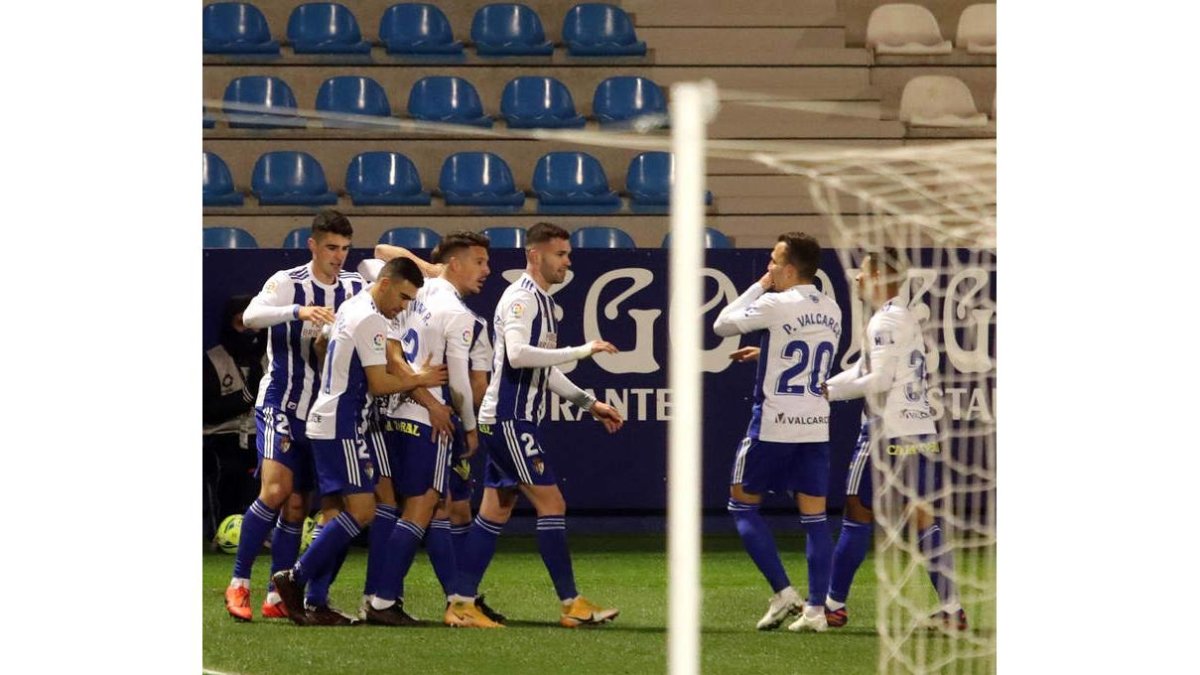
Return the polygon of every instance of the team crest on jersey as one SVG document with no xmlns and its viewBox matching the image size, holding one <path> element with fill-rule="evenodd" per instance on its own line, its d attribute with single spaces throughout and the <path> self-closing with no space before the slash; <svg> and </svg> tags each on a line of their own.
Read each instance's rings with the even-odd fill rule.
<svg viewBox="0 0 1200 675">
<path fill-rule="evenodd" d="M 273 278 L 266 283 L 264 290 L 267 293 L 272 294 L 276 291 L 277 283 Z"/>
<path fill-rule="evenodd" d="M 510 313 L 513 318 L 520 318 L 524 314 L 525 310 L 525 304 L 521 302 L 514 302 L 510 309 Z"/>
<path fill-rule="evenodd" d="M 538 458 L 534 458 L 531 463 L 534 470 L 538 475 L 542 475 L 544 472 L 544 464 L 542 459 Z"/>
</svg>

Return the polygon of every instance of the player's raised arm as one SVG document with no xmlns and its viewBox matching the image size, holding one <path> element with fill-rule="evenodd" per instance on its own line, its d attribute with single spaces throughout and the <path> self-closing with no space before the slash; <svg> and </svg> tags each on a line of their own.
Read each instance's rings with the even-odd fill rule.
<svg viewBox="0 0 1200 675">
<path fill-rule="evenodd" d="M 404 247 L 386 244 L 377 244 L 374 251 L 375 257 L 385 262 L 398 257 L 403 257 L 413 261 L 421 271 L 423 276 L 427 278 L 436 277 L 440 275 L 443 270 L 443 265 L 431 263 L 424 260 Z"/>
<path fill-rule="evenodd" d="M 586 391 L 581 389 L 556 367 L 551 367 L 547 382 L 549 389 L 560 397 L 571 402 L 578 407 L 591 413 L 596 420 L 601 422 L 610 433 L 619 430 L 623 424 L 623 420 L 615 408 L 599 401 Z"/>
<path fill-rule="evenodd" d="M 730 337 L 735 335 L 749 333 L 769 327 L 772 322 L 768 308 L 773 302 L 773 298 L 762 296 L 769 290 L 771 281 L 768 273 L 722 310 L 713 324 L 713 330 L 719 337 Z"/>
<path fill-rule="evenodd" d="M 508 360 L 515 368 L 545 368 L 587 358 L 596 352 L 617 353 L 616 347 L 607 341 L 597 340 L 578 346 L 553 349 L 541 348 L 529 344 L 533 322 L 539 311 L 539 304 L 531 293 L 519 297 L 503 310 L 503 327 L 505 339 L 505 349 Z"/>
</svg>

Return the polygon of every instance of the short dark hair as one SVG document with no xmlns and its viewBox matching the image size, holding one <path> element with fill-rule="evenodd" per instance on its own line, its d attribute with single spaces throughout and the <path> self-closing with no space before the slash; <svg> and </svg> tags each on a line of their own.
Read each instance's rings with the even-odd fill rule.
<svg viewBox="0 0 1200 675">
<path fill-rule="evenodd" d="M 488 237 L 480 233 L 468 231 L 457 231 L 449 234 L 431 251 L 431 261 L 435 263 L 443 263 L 455 252 L 462 249 L 473 247 L 481 247 L 489 250 L 490 242 Z"/>
<path fill-rule="evenodd" d="M 815 237 L 801 232 L 788 232 L 780 235 L 777 241 L 786 243 L 788 261 L 794 267 L 801 278 L 810 280 L 814 278 L 819 267 L 821 248 Z"/>
<path fill-rule="evenodd" d="M 314 240 L 324 234 L 335 234 L 350 238 L 354 233 L 349 219 L 341 212 L 331 209 L 323 209 L 314 218 L 311 229 Z"/>
<path fill-rule="evenodd" d="M 868 250 L 863 257 L 862 266 L 866 267 L 868 258 L 870 262 L 870 269 L 871 273 L 884 272 L 894 275 L 900 274 L 906 271 L 907 267 L 902 256 L 896 247 L 884 247 L 880 249 Z"/>
<path fill-rule="evenodd" d="M 547 242 L 553 239 L 559 239 L 570 240 L 570 234 L 563 228 L 550 222 L 538 222 L 527 231 L 526 240 L 527 247 Z"/>
<path fill-rule="evenodd" d="M 418 265 L 413 261 L 404 257 L 397 257 L 387 262 L 379 273 L 378 279 L 388 278 L 393 282 L 404 280 L 411 282 L 417 289 L 423 286 L 424 278 Z"/>
</svg>

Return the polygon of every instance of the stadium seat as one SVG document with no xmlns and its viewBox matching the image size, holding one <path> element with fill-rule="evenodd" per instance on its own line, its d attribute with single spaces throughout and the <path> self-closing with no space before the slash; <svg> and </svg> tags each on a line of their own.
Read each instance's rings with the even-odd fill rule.
<svg viewBox="0 0 1200 675">
<path fill-rule="evenodd" d="M 241 206 L 244 201 L 243 196 L 236 190 L 230 170 L 221 157 L 213 153 L 203 152 L 203 206 Z"/>
<path fill-rule="evenodd" d="M 552 77 L 522 76 L 509 81 L 504 88 L 501 99 L 501 114 L 510 128 L 582 128 L 585 124 L 584 118 L 577 114 L 570 91 L 562 82 Z"/>
<path fill-rule="evenodd" d="M 422 191 L 420 178 L 416 168 L 406 156 L 394 152 L 376 151 L 359 154 L 350 161 L 346 171 L 345 186 L 355 205 L 429 205 L 431 201 L 430 193 Z"/>
<path fill-rule="evenodd" d="M 291 12 L 288 23 L 287 36 L 296 54 L 324 53 L 353 54 L 368 54 L 372 46 L 363 40 L 357 20 L 351 10 L 342 4 L 318 2 L 299 5 Z"/>
<path fill-rule="evenodd" d="M 552 55 L 554 46 L 546 40 L 541 20 L 535 11 L 527 5 L 498 3 L 483 6 L 476 11 L 472 21 L 471 36 L 479 55 L 492 56 L 525 55 Z"/>
<path fill-rule="evenodd" d="M 257 241 L 250 233 L 243 229 L 235 227 L 205 227 L 203 231 L 203 248 L 258 248 Z"/>
<path fill-rule="evenodd" d="M 280 49 L 278 41 L 272 40 L 269 27 L 265 17 L 257 7 L 250 3 L 223 2 L 205 5 L 203 11 L 203 52 L 213 54 L 278 54 Z"/>
<path fill-rule="evenodd" d="M 397 227 L 384 232 L 379 239 L 378 243 L 403 247 L 409 249 L 431 249 L 440 244 L 442 237 L 436 232 L 428 228 L 418 227 Z"/>
<path fill-rule="evenodd" d="M 618 228 L 602 226 L 590 226 L 579 228 L 570 235 L 570 243 L 573 248 L 606 248 L 610 249 L 627 248 L 637 248 L 634 240 L 628 233 Z"/>
<path fill-rule="evenodd" d="M 579 56 L 642 56 L 646 54 L 646 44 L 638 40 L 631 20 L 624 10 L 613 5 L 600 3 L 586 3 L 574 6 L 566 14 L 562 28 L 563 41 L 567 47 L 569 54 Z"/>
<path fill-rule="evenodd" d="M 341 114 L 387 117 L 391 116 L 391 107 L 383 87 L 371 77 L 347 76 L 338 76 L 326 80 L 320 87 L 316 97 L 315 106 L 318 111 L 331 112 Z M 350 120 L 322 120 L 325 127 L 347 126 L 351 127 L 369 125 L 369 122 L 358 123 Z"/>
<path fill-rule="evenodd" d="M 307 242 L 311 235 L 311 228 L 306 227 L 302 227 L 291 230 L 285 237 L 282 243 L 282 248 L 289 249 L 300 249 L 307 248 Z"/>
<path fill-rule="evenodd" d="M 583 152 L 552 152 L 544 155 L 538 160 L 533 173 L 533 189 L 539 200 L 539 207 L 545 205 L 559 205 L 605 207 L 606 211 L 619 207 L 621 203 L 619 196 L 609 188 L 607 177 L 599 161 L 591 155 Z"/>
<path fill-rule="evenodd" d="M 252 189 L 262 205 L 332 205 L 337 203 L 337 196 L 328 189 L 324 172 L 319 162 L 308 153 L 293 151 L 266 152 L 259 157 L 254 166 L 252 177 Z"/>
<path fill-rule="evenodd" d="M 669 206 L 670 190 L 674 175 L 673 154 L 666 152 L 647 152 L 638 155 L 630 162 L 626 178 L 626 188 L 634 205 L 658 206 Z M 713 197 L 711 191 L 706 191 L 705 204 L 711 204 Z"/>
<path fill-rule="evenodd" d="M 399 54 L 460 54 L 464 51 L 462 42 L 454 39 L 451 26 L 445 14 L 435 5 L 422 3 L 403 3 L 391 6 L 382 15 L 379 26 L 379 39 L 385 46 L 388 53 Z"/>
<path fill-rule="evenodd" d="M 920 5 L 905 3 L 880 5 L 871 12 L 867 24 L 865 44 L 877 54 L 949 54 L 952 50 L 951 42 L 943 40 L 936 19 L 928 9 Z"/>
<path fill-rule="evenodd" d="M 516 189 L 511 170 L 505 161 L 495 154 L 482 152 L 461 152 L 450 155 L 444 162 L 440 172 L 439 186 L 446 204 L 453 205 L 521 206 L 526 196 Z"/>
<path fill-rule="evenodd" d="M 996 4 L 974 4 L 965 8 L 959 18 L 955 41 L 955 46 L 970 53 L 977 53 L 996 54 Z"/>
<path fill-rule="evenodd" d="M 524 248 L 526 241 L 526 229 L 518 227 L 490 227 L 481 231 L 481 234 L 489 238 L 490 244 L 490 248 L 494 249 L 501 248 L 510 248 L 515 249 Z"/>
<path fill-rule="evenodd" d="M 223 98 L 224 102 L 223 112 L 230 117 L 229 126 L 233 128 L 271 128 L 304 126 L 304 120 L 294 116 L 297 102 L 291 89 L 283 79 L 267 76 L 246 76 L 233 79 L 226 87 Z M 238 104 L 269 109 L 274 112 L 251 112 L 238 108 Z"/>
<path fill-rule="evenodd" d="M 606 79 L 597 86 L 593 99 L 593 113 L 602 126 L 630 124 L 640 117 L 649 115 L 660 116 L 664 121 L 667 114 L 667 104 L 664 94 L 657 84 L 647 78 L 628 76 L 619 76 Z"/>
<path fill-rule="evenodd" d="M 723 233 L 713 228 L 705 228 L 704 243 L 706 249 L 712 249 L 717 248 L 721 249 L 734 248 L 730 239 Z M 662 248 L 670 248 L 672 237 L 669 232 L 664 238 L 661 245 Z"/>
<path fill-rule="evenodd" d="M 913 78 L 905 86 L 901 97 L 899 115 L 900 121 L 917 126 L 948 127 L 964 127 L 987 126 L 987 115 L 978 111 L 971 93 L 966 84 L 954 77 L 941 75 L 924 75 Z"/>
<path fill-rule="evenodd" d="M 493 123 L 492 119 L 484 113 L 480 98 L 474 86 L 468 81 L 462 78 L 443 76 L 432 76 L 423 78 L 414 83 L 410 91 L 407 106 L 408 114 L 415 119 L 419 120 L 487 127 L 491 127 Z"/>
<path fill-rule="evenodd" d="M 215 128 L 215 121 L 210 115 L 207 109 L 203 109 L 203 128 L 208 129 Z"/>
</svg>

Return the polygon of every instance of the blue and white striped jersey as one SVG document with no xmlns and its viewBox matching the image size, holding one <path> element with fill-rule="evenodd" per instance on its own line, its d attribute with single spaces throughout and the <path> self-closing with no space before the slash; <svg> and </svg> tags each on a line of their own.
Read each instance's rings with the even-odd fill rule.
<svg viewBox="0 0 1200 675">
<path fill-rule="evenodd" d="M 470 370 L 490 373 L 492 369 L 493 348 L 485 320 L 476 315 L 475 319 L 474 334 L 470 351 Z"/>
<path fill-rule="evenodd" d="M 722 337 L 761 331 L 760 350 L 754 387 L 754 404 L 748 437 L 770 442 L 823 442 L 829 440 L 829 403 L 821 394 L 820 385 L 828 376 L 841 336 L 842 313 L 836 302 L 812 285 L 797 285 L 781 292 L 767 294 L 758 282 L 720 312 L 713 330 Z"/>
<path fill-rule="evenodd" d="M 345 303 L 338 311 L 326 355 L 323 373 L 323 383 L 307 418 L 307 436 L 312 439 L 354 439 L 364 431 L 370 397 L 364 368 L 371 366 L 387 366 L 386 339 L 389 321 L 378 311 L 370 292 L 360 294 Z"/>
<path fill-rule="evenodd" d="M 364 290 L 365 282 L 358 273 L 346 271 L 340 273 L 334 285 L 323 284 L 315 278 L 309 263 L 274 273 L 244 312 L 244 323 L 253 328 L 268 328 L 268 364 L 260 385 L 256 402 L 257 407 L 271 407 L 302 419 L 306 417 L 320 383 L 321 367 L 313 353 L 312 346 L 321 329 L 315 324 L 293 319 L 294 306 L 322 305 L 337 311 L 345 301 Z"/>
<path fill-rule="evenodd" d="M 517 368 L 508 360 L 507 343 L 514 338 L 532 347 L 547 350 L 556 350 L 558 343 L 558 326 L 555 316 L 556 303 L 549 294 L 541 290 L 526 272 L 507 288 L 497 305 L 494 316 L 494 351 L 491 380 L 480 407 L 479 419 L 480 423 L 493 424 L 500 420 L 521 420 L 540 423 L 544 415 L 552 367 Z M 575 359 L 568 357 L 559 360 L 563 362 Z"/>
</svg>

